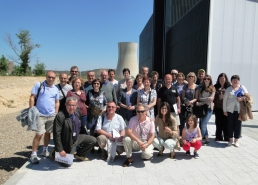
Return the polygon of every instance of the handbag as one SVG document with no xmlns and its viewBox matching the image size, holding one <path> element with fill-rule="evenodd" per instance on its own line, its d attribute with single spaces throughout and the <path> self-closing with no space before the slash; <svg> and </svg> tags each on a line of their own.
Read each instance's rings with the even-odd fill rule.
<svg viewBox="0 0 258 185">
<path fill-rule="evenodd" d="M 208 105 L 206 104 L 204 104 L 200 106 L 197 106 L 196 103 L 193 110 L 193 114 L 198 118 L 202 118 L 207 116 L 208 110 Z"/>
</svg>

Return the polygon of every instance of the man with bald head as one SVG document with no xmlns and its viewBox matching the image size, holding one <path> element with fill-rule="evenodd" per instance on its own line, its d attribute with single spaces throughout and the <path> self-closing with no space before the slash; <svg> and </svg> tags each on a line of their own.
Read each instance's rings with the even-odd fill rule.
<svg viewBox="0 0 258 185">
<path fill-rule="evenodd" d="M 115 90 L 114 86 L 108 79 L 108 72 L 105 70 L 104 69 L 101 73 L 101 80 L 103 84 L 101 90 L 103 90 L 105 92 L 105 96 L 107 100 L 107 102 L 115 102 L 117 105 L 117 99 Z"/>
<path fill-rule="evenodd" d="M 88 93 L 88 91 L 93 89 L 92 84 L 92 83 L 95 78 L 95 72 L 93 71 L 88 71 L 87 73 L 87 77 L 88 81 L 84 83 L 84 86 L 83 87 L 86 94 Z"/>
<path fill-rule="evenodd" d="M 31 108 L 35 105 L 39 113 L 39 116 L 37 122 L 37 128 L 36 133 L 33 140 L 32 145 L 31 163 L 35 164 L 39 163 L 39 161 L 37 157 L 37 150 L 40 143 L 40 141 L 43 135 L 44 135 L 44 142 L 43 151 L 41 154 L 42 156 L 47 157 L 49 156 L 48 147 L 49 142 L 53 127 L 53 123 L 55 116 L 58 112 L 59 106 L 59 93 L 57 88 L 54 84 L 55 79 L 56 77 L 56 73 L 52 70 L 47 72 L 45 81 L 41 83 L 39 82 L 35 84 L 31 91 L 31 95 L 29 101 L 29 107 Z M 35 101 L 35 97 L 37 97 L 36 103 Z"/>
</svg>

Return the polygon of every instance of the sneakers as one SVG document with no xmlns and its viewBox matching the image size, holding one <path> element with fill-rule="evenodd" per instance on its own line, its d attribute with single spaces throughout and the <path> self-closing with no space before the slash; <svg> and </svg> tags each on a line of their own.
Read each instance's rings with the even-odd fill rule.
<svg viewBox="0 0 258 185">
<path fill-rule="evenodd" d="M 88 158 L 83 156 L 79 156 L 76 154 L 75 153 L 74 158 L 79 160 L 82 161 L 89 161 L 89 159 Z"/>
<path fill-rule="evenodd" d="M 49 157 L 49 153 L 48 150 L 44 150 L 41 154 L 41 156 L 48 157 Z"/>
<path fill-rule="evenodd" d="M 30 160 L 32 164 L 39 164 L 39 159 L 38 161 L 37 155 L 31 155 L 31 156 Z"/>
<path fill-rule="evenodd" d="M 232 142 L 228 142 L 228 146 L 232 146 Z"/>
<path fill-rule="evenodd" d="M 190 155 L 190 150 L 188 151 L 186 151 L 186 155 Z"/>
<path fill-rule="evenodd" d="M 235 143 L 235 147 L 239 147 L 240 146 L 238 141 L 236 142 Z"/>
<path fill-rule="evenodd" d="M 199 154 L 196 152 L 194 152 L 194 158 L 197 159 L 199 158 Z"/>
</svg>

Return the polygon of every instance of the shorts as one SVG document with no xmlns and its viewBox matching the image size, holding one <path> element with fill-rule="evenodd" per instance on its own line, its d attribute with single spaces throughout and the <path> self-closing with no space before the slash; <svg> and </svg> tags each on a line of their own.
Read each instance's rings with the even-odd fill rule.
<svg viewBox="0 0 258 185">
<path fill-rule="evenodd" d="M 46 132 L 52 133 L 53 131 L 53 123 L 55 116 L 55 115 L 51 116 L 39 116 L 37 125 L 37 129 L 36 134 L 41 135 L 45 133 Z"/>
<path fill-rule="evenodd" d="M 171 112 L 171 115 L 176 119 L 177 125 L 178 127 L 180 124 L 179 115 L 174 112 Z"/>
</svg>

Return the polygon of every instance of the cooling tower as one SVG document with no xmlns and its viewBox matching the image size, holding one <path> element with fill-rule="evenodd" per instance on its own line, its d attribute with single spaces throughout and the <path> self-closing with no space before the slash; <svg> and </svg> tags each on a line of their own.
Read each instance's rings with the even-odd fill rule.
<svg viewBox="0 0 258 185">
<path fill-rule="evenodd" d="M 119 42 L 118 45 L 118 61 L 116 71 L 116 75 L 117 77 L 122 79 L 123 77 L 123 75 L 122 70 L 125 68 L 129 68 L 130 70 L 130 75 L 134 77 L 139 73 L 139 70 L 137 58 L 137 50 L 138 44 L 133 42 Z"/>
</svg>

